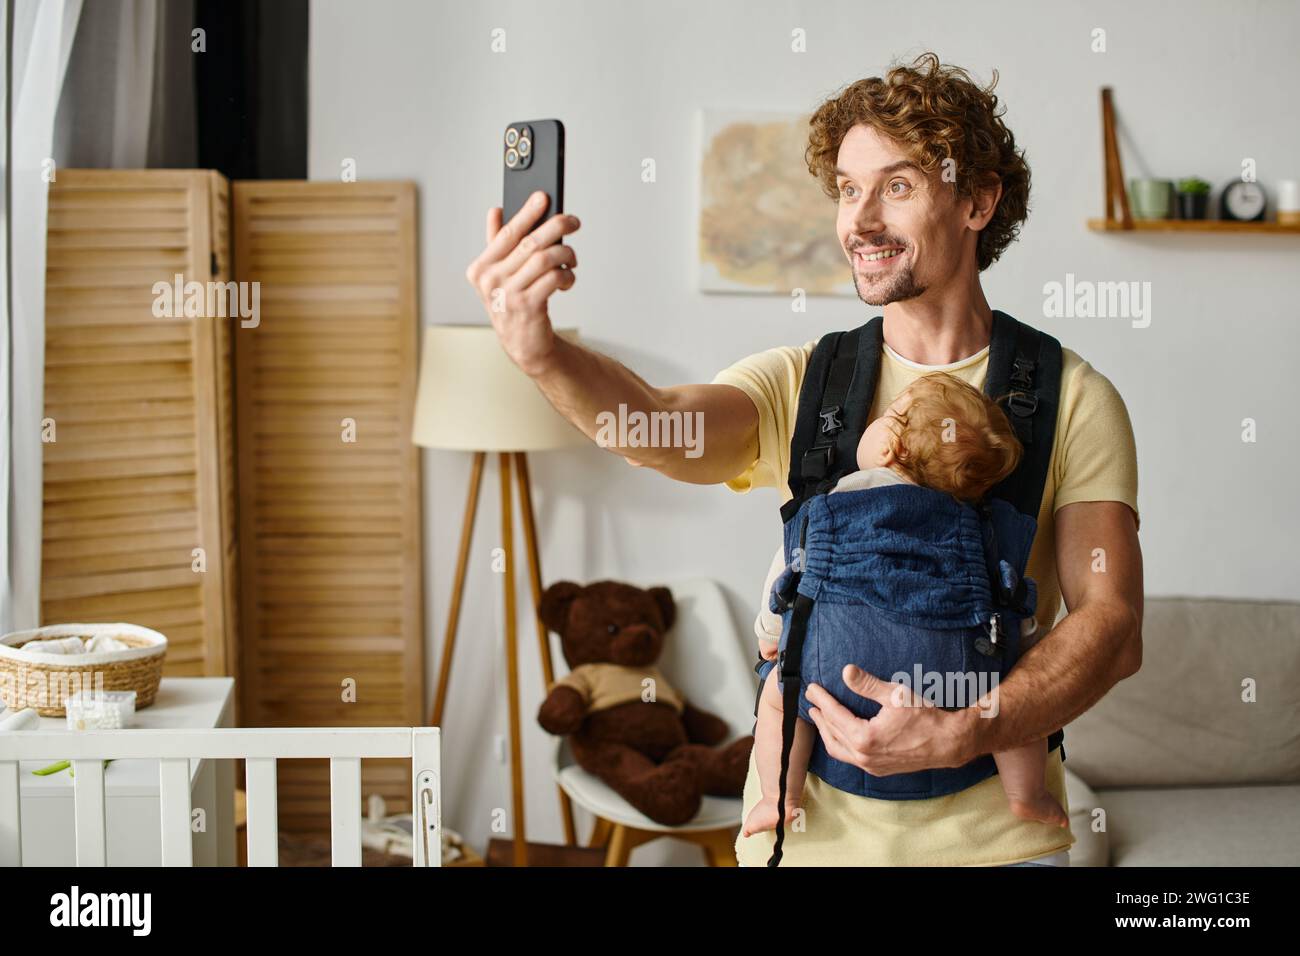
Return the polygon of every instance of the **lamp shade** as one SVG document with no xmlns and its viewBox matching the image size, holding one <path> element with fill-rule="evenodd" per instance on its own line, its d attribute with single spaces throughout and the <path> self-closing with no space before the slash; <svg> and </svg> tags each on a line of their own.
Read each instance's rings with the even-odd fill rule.
<svg viewBox="0 0 1300 956">
<path fill-rule="evenodd" d="M 413 429 L 413 443 L 426 447 L 449 450 L 489 451 L 541 451 L 588 445 L 592 441 L 553 409 L 532 380 L 508 358 L 491 325 L 436 325 L 425 328 Z M 574 343 L 578 341 L 577 329 L 556 329 L 557 334 Z"/>
</svg>

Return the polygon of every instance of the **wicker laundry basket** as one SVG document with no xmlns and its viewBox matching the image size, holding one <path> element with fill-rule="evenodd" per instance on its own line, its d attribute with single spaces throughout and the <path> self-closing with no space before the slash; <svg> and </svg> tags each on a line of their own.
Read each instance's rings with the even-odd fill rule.
<svg viewBox="0 0 1300 956">
<path fill-rule="evenodd" d="M 32 706 L 41 716 L 63 716 L 65 697 L 80 690 L 136 691 L 136 710 L 153 703 L 160 682 L 167 645 L 167 638 L 157 631 L 125 623 L 55 625 L 11 633 L 0 638 L 0 699 L 13 710 Z M 123 650 L 69 655 L 36 651 L 34 642 L 77 636 L 87 639 L 102 634 L 111 635 L 129 646 Z"/>
</svg>

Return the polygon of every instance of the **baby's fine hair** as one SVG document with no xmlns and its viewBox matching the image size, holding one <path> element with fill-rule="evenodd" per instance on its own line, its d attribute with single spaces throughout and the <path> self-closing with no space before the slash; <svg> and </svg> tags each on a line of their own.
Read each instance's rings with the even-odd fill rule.
<svg viewBox="0 0 1300 956">
<path fill-rule="evenodd" d="M 912 400 L 902 414 L 888 413 L 889 426 L 894 435 L 895 466 L 909 475 L 915 483 L 948 493 L 958 499 L 972 504 L 1016 469 L 1024 450 L 1000 404 L 969 384 L 943 371 L 920 376 L 907 388 Z"/>
</svg>

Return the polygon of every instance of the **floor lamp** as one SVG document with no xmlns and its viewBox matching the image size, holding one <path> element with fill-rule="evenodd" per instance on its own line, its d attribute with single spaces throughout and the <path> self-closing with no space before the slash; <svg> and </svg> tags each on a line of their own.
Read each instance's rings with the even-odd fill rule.
<svg viewBox="0 0 1300 956">
<path fill-rule="evenodd" d="M 473 459 L 450 604 L 440 661 L 436 695 L 430 725 L 442 727 L 470 548 L 486 456 L 491 452 L 498 453 L 501 509 L 501 546 L 504 552 L 505 651 L 509 720 L 513 834 L 509 856 L 517 867 L 529 863 L 525 824 L 513 536 L 512 471 L 516 475 L 543 677 L 547 690 L 554 679 L 548 631 L 537 612 L 542 588 L 527 453 L 589 445 L 590 440 L 555 411 L 536 387 L 506 356 L 491 325 L 435 325 L 425 329 L 412 441 L 427 448 L 473 452 Z M 558 789 L 567 844 L 575 844 L 572 807 L 567 795 Z M 556 330 L 570 341 L 578 341 L 577 330 Z"/>
</svg>

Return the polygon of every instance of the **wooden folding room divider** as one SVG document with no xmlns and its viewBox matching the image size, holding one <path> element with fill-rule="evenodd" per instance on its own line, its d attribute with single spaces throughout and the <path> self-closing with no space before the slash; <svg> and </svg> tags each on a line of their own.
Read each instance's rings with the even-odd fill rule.
<svg viewBox="0 0 1300 956">
<path fill-rule="evenodd" d="M 155 314 L 156 282 L 229 280 L 228 184 L 217 172 L 184 170 L 119 171 L 62 169 L 49 187 L 46 317 L 42 583 L 42 622 L 127 621 L 160 630 L 170 640 L 164 674 L 178 676 L 235 674 L 237 668 L 236 541 L 230 321 Z"/>
<path fill-rule="evenodd" d="M 236 335 L 237 426 L 239 455 L 242 641 L 241 698 L 245 722 L 253 726 L 418 725 L 422 720 L 424 686 L 419 458 L 411 437 L 417 370 L 415 189 L 410 183 L 235 182 L 233 189 L 235 277 L 261 285 L 261 324 Z M 286 829 L 326 830 L 329 822 L 328 765 L 319 761 L 296 761 L 281 773 L 281 820 Z M 365 792 L 380 793 L 391 808 L 410 809 L 410 762 L 370 761 L 365 769 Z"/>
</svg>

